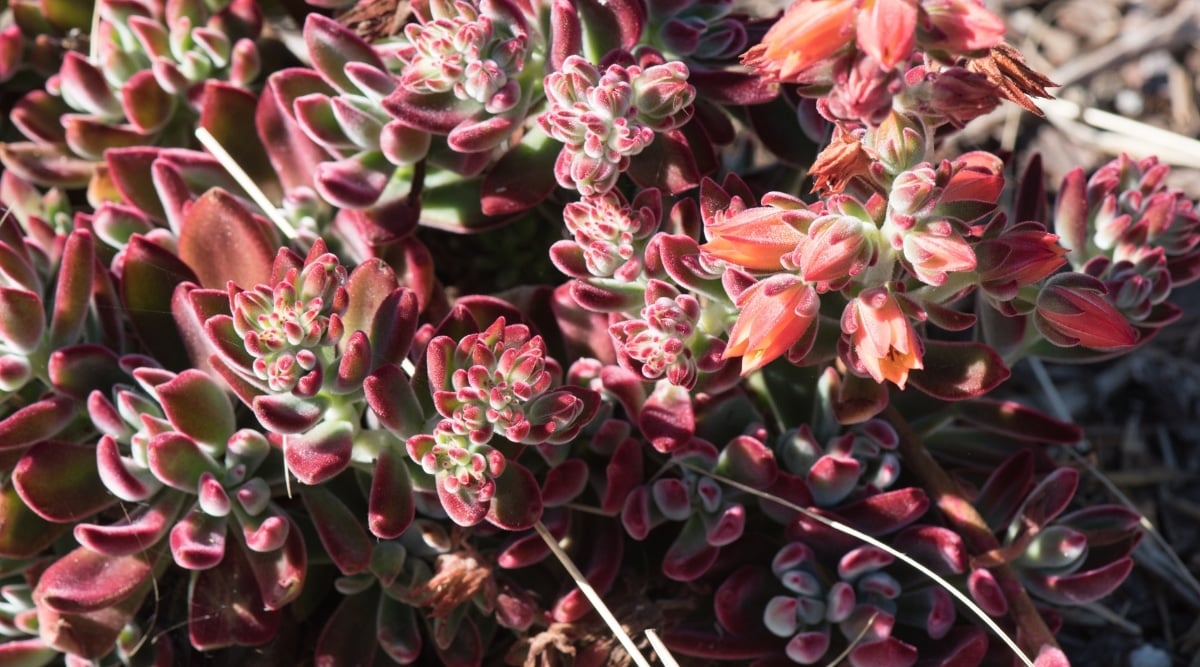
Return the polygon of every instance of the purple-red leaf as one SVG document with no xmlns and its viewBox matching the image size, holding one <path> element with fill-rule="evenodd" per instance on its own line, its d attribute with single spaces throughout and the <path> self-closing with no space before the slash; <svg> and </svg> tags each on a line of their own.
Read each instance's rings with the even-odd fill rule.
<svg viewBox="0 0 1200 667">
<path fill-rule="evenodd" d="M 346 66 L 353 62 L 367 64 L 379 70 L 386 70 L 385 66 L 373 49 L 364 41 L 350 30 L 333 20 L 317 14 L 309 14 L 306 19 L 303 32 L 308 55 L 312 60 L 315 69 L 319 71 L 324 79 L 343 92 L 358 93 L 358 89 L 345 73 Z"/>
<path fill-rule="evenodd" d="M 210 377 L 204 373 L 193 369 L 187 369 L 171 380 L 154 387 L 166 417 L 176 429 L 199 442 L 220 448 L 235 430 L 236 422 L 233 407 L 223 389 Z"/>
<path fill-rule="evenodd" d="M 0 340 L 8 348 L 18 353 L 27 354 L 37 350 L 41 345 L 46 326 L 42 300 L 39 295 L 31 291 L 16 287 L 0 286 Z"/>
<path fill-rule="evenodd" d="M 265 607 L 252 571 L 240 548 L 225 549 L 224 558 L 217 567 L 194 573 L 189 588 L 189 638 L 193 647 L 202 652 L 235 645 L 256 645 L 265 643 L 276 636 L 282 615 Z"/>
<path fill-rule="evenodd" d="M 225 557 L 227 539 L 226 518 L 210 516 L 195 508 L 170 530 L 169 544 L 175 563 L 181 567 L 190 570 L 207 570 L 218 566 Z"/>
<path fill-rule="evenodd" d="M 522 530 L 530 528 L 541 518 L 543 503 L 537 480 L 529 470 L 520 464 L 510 461 L 501 475 L 495 480 L 496 488 L 486 515 L 487 520 L 494 525 L 506 530 Z"/>
<path fill-rule="evenodd" d="M 35 594 L 42 604 L 59 611 L 70 613 L 86 613 L 114 605 L 132 595 L 152 574 L 152 564 L 144 557 L 134 555 L 121 557 L 105 556 L 80 547 L 54 562 L 42 575 L 38 582 Z"/>
<path fill-rule="evenodd" d="M 334 563 L 344 575 L 350 575 L 365 571 L 370 564 L 372 551 L 370 539 L 355 516 L 335 494 L 322 486 L 306 487 L 302 492 L 302 498 L 312 520 L 322 544 Z"/>
<path fill-rule="evenodd" d="M 33 557 L 53 543 L 69 528 L 69 524 L 52 524 L 34 513 L 22 500 L 10 480 L 0 487 L 0 558 L 20 559 Z"/>
<path fill-rule="evenodd" d="M 116 498 L 110 494 L 98 474 L 95 446 L 48 440 L 37 443 L 27 451 L 12 471 L 12 482 L 21 498 L 33 511 L 46 520 L 58 523 L 77 522 L 116 502 Z"/>
<path fill-rule="evenodd" d="M 910 371 L 909 380 L 912 385 L 933 397 L 949 401 L 955 401 L 978 397 L 989 392 L 1009 377 L 1011 373 L 999 355 L 989 347 L 980 343 L 963 342 L 926 341 L 923 361 L 925 369 Z"/>
<path fill-rule="evenodd" d="M 415 515 L 415 504 L 411 480 L 406 462 L 407 456 L 388 447 L 379 453 L 375 463 L 368 503 L 368 527 L 373 535 L 382 539 L 393 539 L 400 536 L 411 524 Z"/>
<path fill-rule="evenodd" d="M 221 189 L 211 189 L 191 204 L 183 218 L 178 241 L 180 258 L 195 272 L 202 286 L 211 289 L 225 289 L 229 280 L 246 289 L 268 282 L 276 246 L 267 230 L 231 195 Z"/>
<path fill-rule="evenodd" d="M 304 484 L 318 484 L 327 480 L 341 472 L 349 465 L 353 443 L 353 426 L 347 421 L 325 421 L 298 435 L 286 436 L 284 454 L 288 469 Z"/>
<path fill-rule="evenodd" d="M 130 516 L 123 517 L 118 523 L 109 525 L 79 524 L 74 527 L 74 537 L 82 545 L 93 551 L 110 556 L 125 556 L 139 553 L 158 543 L 171 527 L 187 496 L 175 493 L 164 493 L 152 504 L 143 506 Z"/>
<path fill-rule="evenodd" d="M 484 215 L 509 215 L 529 209 L 536 205 L 555 189 L 554 164 L 561 145 L 550 140 L 540 128 L 536 128 L 525 135 L 521 142 L 512 148 L 501 157 L 484 178 L 481 188 L 481 205 Z"/>
<path fill-rule="evenodd" d="M 139 235 L 134 235 L 125 250 L 120 286 L 122 301 L 131 325 L 148 352 L 167 369 L 181 370 L 191 365 L 171 311 L 172 296 L 176 285 L 184 281 L 199 282 L 195 275 L 187 265 L 169 251 Z"/>
</svg>

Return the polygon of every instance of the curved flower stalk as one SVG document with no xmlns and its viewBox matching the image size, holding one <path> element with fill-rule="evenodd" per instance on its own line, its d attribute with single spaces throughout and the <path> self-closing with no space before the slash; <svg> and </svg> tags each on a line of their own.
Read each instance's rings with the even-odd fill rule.
<svg viewBox="0 0 1200 667">
<path fill-rule="evenodd" d="M 96 62 L 75 51 L 66 53 L 59 75 L 52 78 L 45 91 L 34 91 L 23 98 L 14 109 L 14 121 L 30 142 L 6 145 L 0 152 L 4 165 L 38 185 L 77 187 L 87 185 L 93 170 L 108 149 L 157 144 L 190 146 L 192 125 L 202 113 L 200 91 L 209 79 L 220 79 L 245 88 L 258 76 L 260 63 L 256 42 L 262 30 L 262 17 L 257 4 L 243 0 L 230 0 L 214 9 L 199 0 L 175 3 L 147 2 L 113 2 L 99 0 L 101 17 Z"/>
<path fill-rule="evenodd" d="M 555 177 L 562 187 L 579 191 L 584 196 L 601 195 L 613 189 L 621 173 L 629 168 L 630 158 L 642 152 L 655 140 L 655 134 L 679 128 L 691 119 L 695 88 L 687 83 L 687 66 L 678 61 L 646 67 L 612 64 L 603 70 L 579 56 L 569 56 L 559 70 L 546 75 L 545 88 L 550 107 L 537 120 L 546 133 L 564 145 L 555 164 Z"/>
</svg>

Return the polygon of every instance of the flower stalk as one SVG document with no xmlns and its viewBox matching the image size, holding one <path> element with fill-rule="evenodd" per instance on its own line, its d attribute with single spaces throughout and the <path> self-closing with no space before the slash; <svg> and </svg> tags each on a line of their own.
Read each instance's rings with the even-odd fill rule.
<svg viewBox="0 0 1200 667">
<path fill-rule="evenodd" d="M 899 452 L 907 469 L 919 478 L 943 516 L 964 538 L 971 553 L 976 557 L 999 551 L 1001 547 L 992 531 L 962 492 L 958 485 L 925 447 L 920 437 L 894 406 L 889 406 L 883 414 L 899 435 Z M 1036 655 L 1046 647 L 1059 648 L 1057 641 L 1012 569 L 1005 561 L 988 564 L 988 569 L 996 579 L 1009 605 L 1018 643 L 1031 655 Z"/>
</svg>

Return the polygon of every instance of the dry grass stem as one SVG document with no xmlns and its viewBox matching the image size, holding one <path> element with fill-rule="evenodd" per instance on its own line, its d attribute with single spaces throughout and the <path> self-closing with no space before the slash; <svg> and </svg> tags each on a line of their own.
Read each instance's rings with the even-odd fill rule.
<svg viewBox="0 0 1200 667">
<path fill-rule="evenodd" d="M 1095 108 L 1083 107 L 1073 102 L 1061 99 L 1042 99 L 1035 102 L 1050 121 L 1065 131 L 1086 140 L 1096 148 L 1115 153 L 1123 152 L 1138 156 L 1156 155 L 1164 162 L 1183 167 L 1200 168 L 1200 141 L 1180 134 Z M 1079 123 L 1088 128 L 1094 128 L 1106 132 L 1085 132 L 1073 125 Z"/>
<path fill-rule="evenodd" d="M 679 667 L 679 663 L 674 658 L 670 651 L 654 629 L 647 629 L 644 633 L 652 648 L 655 652 L 660 661 L 666 667 Z"/>
<path fill-rule="evenodd" d="M 632 639 L 570 557 L 562 549 L 556 540 L 540 520 L 534 526 L 534 528 L 569 574 L 575 583 L 628 653 L 633 661 L 640 667 L 650 667 L 649 662 L 641 653 Z"/>
<path fill-rule="evenodd" d="M 873 537 L 843 523 L 829 519 L 791 502 L 721 475 L 713 473 L 680 460 L 677 464 L 691 471 L 755 496 L 772 501 L 786 508 L 797 512 L 808 518 L 884 551 L 918 571 L 944 589 L 980 619 L 1012 652 L 1026 667 L 1034 667 L 1034 663 L 1021 649 L 1014 640 L 965 594 L 948 581 L 908 555 Z"/>
<path fill-rule="evenodd" d="M 293 240 L 297 238 L 297 230 L 282 216 L 277 208 L 251 178 L 208 130 L 199 126 L 195 131 L 195 135 L 206 150 L 214 156 L 264 213 L 286 238 Z"/>
</svg>

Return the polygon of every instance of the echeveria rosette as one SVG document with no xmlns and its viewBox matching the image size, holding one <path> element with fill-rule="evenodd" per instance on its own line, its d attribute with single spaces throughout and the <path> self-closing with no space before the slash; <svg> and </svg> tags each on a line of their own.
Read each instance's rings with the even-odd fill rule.
<svg viewBox="0 0 1200 667">
<path fill-rule="evenodd" d="M 1072 170 L 1064 179 L 1058 196 L 1054 224 L 1064 246 L 1070 250 L 1068 257 L 1073 267 L 1080 271 L 1095 256 L 1104 255 L 1116 262 L 1126 261 L 1137 262 L 1144 253 L 1155 248 L 1163 249 L 1173 285 L 1183 285 L 1200 277 L 1200 219 L 1192 201 L 1187 200 L 1181 191 L 1168 188 L 1165 181 L 1169 173 L 1169 166 L 1152 157 L 1137 161 L 1123 155 L 1099 168 L 1086 182 L 1082 169 Z"/>
<path fill-rule="evenodd" d="M 687 83 L 688 69 L 682 62 L 672 61 L 644 68 L 636 65 L 610 64 L 603 70 L 579 56 L 572 55 L 565 59 L 560 69 L 547 75 L 544 84 L 549 108 L 538 117 L 539 124 L 547 134 L 564 145 L 555 164 L 555 177 L 562 187 L 579 191 L 584 196 L 603 194 L 613 189 L 620 175 L 629 168 L 630 158 L 644 151 L 655 139 L 656 133 L 668 132 L 684 125 L 691 119 L 696 92 L 694 87 Z"/>
<path fill-rule="evenodd" d="M 262 470 L 274 451 L 266 437 L 253 430 L 237 429 L 233 406 L 221 385 L 194 368 L 177 374 L 144 364 L 146 359 L 128 358 L 124 361 L 140 388 L 117 386 L 112 400 L 97 390 L 88 399 L 89 416 L 102 435 L 94 451 L 100 480 L 114 497 L 141 506 L 116 524 L 80 522 L 74 528 L 75 539 L 102 558 L 121 559 L 159 550 L 164 537 L 175 564 L 203 578 L 210 572 L 228 573 L 243 566 L 257 584 L 234 595 L 254 609 L 252 627 L 261 628 L 278 622 L 278 610 L 294 600 L 302 588 L 307 563 L 303 541 L 296 523 L 272 500 L 278 474 L 263 476 Z M 194 645 L 205 648 L 266 642 L 271 634 L 211 635 L 208 617 L 197 616 L 195 604 L 189 622 Z"/>
<path fill-rule="evenodd" d="M 653 279 L 647 282 L 645 293 L 645 305 L 637 317 L 619 320 L 609 326 L 609 332 L 617 349 L 617 359 L 621 365 L 639 374 L 647 380 L 657 380 L 665 377 L 671 384 L 688 389 L 695 388 L 700 372 L 714 373 L 726 366 L 722 356 L 726 344 L 718 338 L 705 333 L 702 328 L 703 306 L 695 295 L 684 294 L 668 283 Z"/>
<path fill-rule="evenodd" d="M 803 477 L 817 506 L 828 508 L 888 489 L 896 482 L 900 473 L 900 461 L 895 451 L 900 440 L 891 425 L 881 420 L 872 419 L 830 439 L 825 446 L 820 445 L 807 424 L 782 436 L 776 449 L 783 468 L 789 473 Z"/>
<path fill-rule="evenodd" d="M 662 213 L 661 192 L 655 188 L 640 190 L 631 203 L 618 190 L 584 197 L 577 201 L 568 203 L 563 209 L 563 221 L 573 240 L 557 242 L 551 250 L 551 258 L 563 272 L 577 278 L 611 278 L 624 282 L 632 282 L 640 276 L 643 268 L 642 253 L 648 238 L 659 229 Z"/>
<path fill-rule="evenodd" d="M 527 528 L 540 517 L 540 491 L 532 474 L 515 460 L 524 445 L 559 445 L 571 442 L 595 415 L 600 399 L 595 392 L 575 386 L 560 386 L 562 372 L 556 361 L 547 356 L 545 342 L 522 324 L 508 325 L 502 316 L 480 333 L 468 334 L 458 341 L 448 336 L 436 336 L 426 347 L 426 371 L 435 409 L 441 417 L 432 434 L 419 434 L 408 439 L 409 456 L 437 479 L 438 493 L 444 508 L 457 523 L 470 526 L 484 519 L 508 529 Z"/>
<path fill-rule="evenodd" d="M 748 39 L 745 16 L 733 13 L 735 2 L 731 0 L 703 0 L 686 2 L 650 0 L 647 4 L 648 35 L 647 41 L 668 56 L 704 62 L 722 63 L 733 59 L 745 49 Z"/>
<path fill-rule="evenodd" d="M 193 144 L 189 127 L 200 117 L 203 86 L 214 79 L 245 88 L 258 76 L 260 64 L 257 42 L 264 21 L 256 2 L 232 0 L 213 7 L 202 2 L 99 3 L 100 27 L 93 39 L 99 40 L 95 60 L 73 50 L 65 55 L 58 76 L 52 77 L 45 91 L 34 91 L 19 101 L 13 113 L 18 127 L 31 142 L 7 145 L 0 153 L 7 167 L 38 184 L 71 187 L 86 185 L 92 170 L 108 149 L 156 144 L 182 146 Z"/>
<path fill-rule="evenodd" d="M 998 534 L 1001 547 L 989 557 L 1007 563 L 1014 569 L 1023 585 L 1036 597 L 1053 605 L 1072 606 L 1093 602 L 1111 593 L 1128 575 L 1132 568 L 1131 553 L 1142 537 L 1138 514 L 1128 509 L 1113 505 L 1095 505 L 1068 512 L 1077 488 L 1080 474 L 1071 468 L 1059 468 L 1041 478 L 1034 473 L 1034 457 L 1030 451 L 1024 450 L 1008 458 L 994 469 L 972 502 L 991 528 Z M 1005 613 L 1004 597 L 997 592 L 994 578 L 982 567 L 975 570 L 968 583 L 974 597 L 990 614 Z M 978 564 L 988 566 L 985 558 Z"/>
<path fill-rule="evenodd" d="M 430 342 L 427 351 L 430 384 L 437 411 L 473 442 L 487 443 L 495 434 L 513 443 L 526 445 L 563 444 L 572 441 L 595 414 L 598 398 L 594 393 L 574 386 L 561 386 L 562 371 L 557 362 L 548 356 L 545 342 L 524 324 L 507 324 L 504 318 L 499 318 L 481 333 L 468 335 L 457 342 L 448 337 L 438 337 Z"/>
<path fill-rule="evenodd" d="M 746 507 L 740 502 L 742 493 L 719 484 L 709 477 L 678 464 L 674 474 L 666 474 L 648 483 L 634 487 L 625 498 L 621 512 L 621 521 L 630 536 L 643 541 L 653 529 L 666 522 L 682 522 L 682 527 L 663 557 L 662 571 L 667 577 L 679 581 L 691 581 L 703 576 L 716 561 L 723 547 L 735 543 L 742 537 L 747 518 Z M 751 436 L 739 436 L 720 450 L 706 441 L 695 439 L 672 452 L 672 461 L 685 463 L 729 477 L 756 488 L 766 488 L 773 484 L 778 473 L 773 453 L 761 442 Z"/>
<path fill-rule="evenodd" d="M 523 123 L 543 71 L 543 39 L 536 29 L 537 19 L 527 14 L 523 6 L 508 0 L 425 0 L 411 5 L 416 19 L 405 27 L 402 41 L 387 47 L 401 73 L 398 87 L 383 102 L 385 110 L 404 125 L 437 135 L 445 135 L 449 148 L 460 153 L 483 153 L 498 147 Z"/>
<path fill-rule="evenodd" d="M 347 306 L 347 271 L 332 252 L 309 258 L 302 270 L 293 269 L 272 288 L 262 284 L 250 290 L 231 289 L 230 299 L 233 315 L 233 326 L 249 354 L 254 357 L 251 368 L 256 379 L 264 383 L 269 391 L 276 393 L 292 392 L 305 397 L 314 396 L 323 384 L 325 367 L 331 361 L 329 351 L 340 342 L 344 329 L 340 314 Z"/>
</svg>

